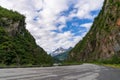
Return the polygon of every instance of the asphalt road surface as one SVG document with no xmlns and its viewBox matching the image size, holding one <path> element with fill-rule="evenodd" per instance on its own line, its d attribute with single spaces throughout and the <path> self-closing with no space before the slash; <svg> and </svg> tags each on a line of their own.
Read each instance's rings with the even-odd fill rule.
<svg viewBox="0 0 120 80">
<path fill-rule="evenodd" d="M 52 67 L 48 67 L 32 68 L 20 68 L 4 69 L 0 69 L 0 80 L 120 80 L 120 71 L 119 69 L 115 69 L 101 66 L 90 64 L 82 64 L 84 65 L 68 66 L 62 66 Z"/>
</svg>

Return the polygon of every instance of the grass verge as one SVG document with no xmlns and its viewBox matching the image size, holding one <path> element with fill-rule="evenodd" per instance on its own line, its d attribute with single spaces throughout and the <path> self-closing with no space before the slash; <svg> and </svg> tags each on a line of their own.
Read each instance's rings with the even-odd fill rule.
<svg viewBox="0 0 120 80">
<path fill-rule="evenodd" d="M 120 64 L 103 64 L 103 66 L 105 66 L 115 68 L 119 68 L 120 70 Z"/>
<path fill-rule="evenodd" d="M 99 63 L 91 63 L 94 64 L 103 66 L 115 68 L 119 68 L 120 70 L 120 64 L 111 64 Z"/>
</svg>

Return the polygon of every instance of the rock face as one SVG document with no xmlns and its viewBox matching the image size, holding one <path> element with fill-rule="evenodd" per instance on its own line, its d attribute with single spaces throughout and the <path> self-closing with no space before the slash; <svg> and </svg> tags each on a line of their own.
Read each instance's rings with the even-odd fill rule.
<svg viewBox="0 0 120 80">
<path fill-rule="evenodd" d="M 87 35 L 83 38 L 83 40 L 78 43 L 73 50 L 72 49 L 69 55 L 69 60 L 78 61 L 91 61 L 100 59 L 104 60 L 102 59 L 109 59 L 115 55 L 120 56 L 120 0 L 105 0 L 103 7 L 97 18 L 95 18 L 95 20 L 90 30 Z"/>
<path fill-rule="evenodd" d="M 19 14 L 19 13 L 11 11 L 12 10 L 3 9 L 5 8 L 0 7 L 0 64 L 11 65 L 27 65 L 25 64 L 34 65 L 51 64 L 52 64 L 52 59 L 50 55 L 46 55 L 48 54 L 40 47 L 36 45 L 35 40 L 25 28 L 25 18 L 24 16 Z"/>
</svg>

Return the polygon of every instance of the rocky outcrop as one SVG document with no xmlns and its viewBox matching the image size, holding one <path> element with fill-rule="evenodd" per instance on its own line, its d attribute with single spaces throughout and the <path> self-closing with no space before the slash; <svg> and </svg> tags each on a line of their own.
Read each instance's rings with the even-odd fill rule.
<svg viewBox="0 0 120 80">
<path fill-rule="evenodd" d="M 17 21 L 14 21 L 10 19 L 3 17 L 5 18 L 1 18 L 1 22 L 2 21 L 0 25 L 3 26 L 4 26 L 4 27 L 6 31 L 6 33 L 7 31 L 10 36 L 14 36 L 18 33 L 22 33 L 21 29 L 22 31 L 22 28 L 25 28 L 23 26 L 25 25 L 24 22 L 20 21 L 21 20 Z M 4 22 L 4 23 L 3 24 L 3 22 Z"/>
<path fill-rule="evenodd" d="M 39 66 L 47 64 L 47 65 L 51 65 L 52 63 L 52 59 L 50 55 L 46 55 L 48 54 L 40 47 L 35 43 L 35 39 L 31 35 L 25 28 L 25 17 L 22 15 L 16 12 L 14 12 L 10 10 L 5 9 L 1 7 L 0 8 L 0 64 L 9 65 L 14 65 L 18 66 L 23 65 L 39 65 Z"/>
<path fill-rule="evenodd" d="M 87 34 L 83 39 L 83 40 L 78 43 L 73 50 L 72 49 L 69 55 L 69 60 L 78 61 L 91 61 L 100 59 L 105 60 L 105 59 L 109 59 L 115 55 L 120 56 L 120 0 L 105 0 L 103 7 L 101 11 L 98 16 L 99 17 L 96 17 L 94 22 L 90 30 Z"/>
</svg>

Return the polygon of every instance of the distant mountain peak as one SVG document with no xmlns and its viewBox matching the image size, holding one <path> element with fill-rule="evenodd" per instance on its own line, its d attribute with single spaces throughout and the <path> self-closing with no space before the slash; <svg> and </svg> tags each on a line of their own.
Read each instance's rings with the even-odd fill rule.
<svg viewBox="0 0 120 80">
<path fill-rule="evenodd" d="M 59 48 L 58 48 L 53 52 L 61 52 L 62 50 L 62 52 L 66 50 L 67 49 L 65 49 L 61 47 Z"/>
<path fill-rule="evenodd" d="M 66 51 L 68 49 L 65 49 L 61 47 L 59 48 L 58 48 L 51 53 L 51 56 L 55 56 Z"/>
<path fill-rule="evenodd" d="M 62 48 L 64 47 L 60 47 L 58 48 L 51 53 L 51 56 L 55 56 L 63 53 L 73 48 L 71 47 L 67 48 L 69 49 Z"/>
</svg>

